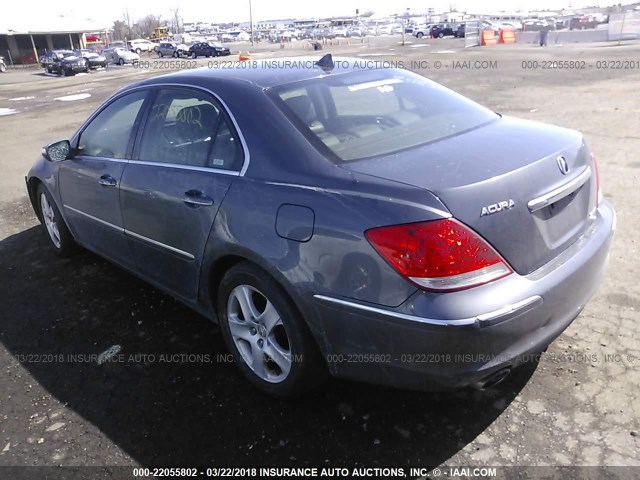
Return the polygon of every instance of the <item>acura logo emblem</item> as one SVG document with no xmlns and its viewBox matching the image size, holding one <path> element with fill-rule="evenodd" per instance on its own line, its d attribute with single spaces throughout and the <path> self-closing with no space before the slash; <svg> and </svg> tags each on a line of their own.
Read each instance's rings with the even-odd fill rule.
<svg viewBox="0 0 640 480">
<path fill-rule="evenodd" d="M 563 175 L 567 175 L 568 174 L 570 169 L 567 161 L 565 157 L 563 156 L 558 156 L 557 159 L 557 164 L 560 171 Z"/>
</svg>

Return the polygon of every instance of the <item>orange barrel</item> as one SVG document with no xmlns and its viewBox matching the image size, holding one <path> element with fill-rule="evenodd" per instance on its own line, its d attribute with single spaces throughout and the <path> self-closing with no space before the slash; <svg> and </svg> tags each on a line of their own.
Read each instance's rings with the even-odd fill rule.
<svg viewBox="0 0 640 480">
<path fill-rule="evenodd" d="M 495 32 L 492 30 L 482 30 L 481 35 L 481 45 L 484 46 L 496 45 L 497 41 L 496 42 Z"/>
<path fill-rule="evenodd" d="M 500 35 L 499 42 L 505 44 L 511 44 L 515 43 L 515 34 L 513 30 L 509 29 L 502 29 L 504 30 L 500 30 Z"/>
</svg>

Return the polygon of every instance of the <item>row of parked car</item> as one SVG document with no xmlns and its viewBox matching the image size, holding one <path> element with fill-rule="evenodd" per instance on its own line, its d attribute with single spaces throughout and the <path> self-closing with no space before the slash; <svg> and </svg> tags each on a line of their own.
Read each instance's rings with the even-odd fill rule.
<svg viewBox="0 0 640 480">
<path fill-rule="evenodd" d="M 526 19 L 520 22 L 512 22 L 494 23 L 486 20 L 482 21 L 482 28 L 496 31 L 497 36 L 502 30 L 525 31 L 558 30 L 565 29 L 575 30 L 576 29 L 589 29 L 596 28 L 599 23 L 595 18 L 591 17 L 581 16 L 565 20 L 553 18 L 543 19 Z M 461 37 L 465 37 L 466 27 L 466 23 L 438 23 L 419 26 L 410 26 L 406 28 L 405 33 L 410 33 L 419 38 L 426 36 L 433 38 L 442 38 L 446 36 Z"/>
<path fill-rule="evenodd" d="M 157 49 L 157 53 L 159 57 L 182 57 L 197 58 L 201 56 L 205 57 L 230 56 L 230 49 L 217 42 L 209 41 L 199 42 L 189 46 L 175 42 L 164 42 L 160 43 Z"/>
<path fill-rule="evenodd" d="M 47 73 L 56 73 L 62 75 L 67 76 L 82 72 L 88 72 L 93 69 L 103 68 L 107 68 L 109 64 L 118 64 L 120 65 L 137 63 L 140 59 L 139 55 L 135 53 L 120 47 L 114 47 L 105 49 L 99 53 L 90 49 L 68 50 L 61 49 L 49 51 L 44 55 L 40 57 L 39 62 Z"/>
<path fill-rule="evenodd" d="M 83 72 L 88 72 L 92 69 L 107 68 L 109 64 L 116 64 L 121 65 L 138 63 L 140 59 L 140 54 L 122 47 L 117 46 L 107 48 L 98 53 L 90 49 L 68 50 L 53 50 L 40 57 L 39 62 L 46 72 L 51 74 L 55 73 L 60 75 L 67 76 Z M 230 49 L 216 42 L 200 42 L 190 46 L 173 42 L 164 42 L 157 45 L 156 50 L 159 57 L 187 57 L 191 58 L 225 56 L 230 55 Z"/>
</svg>

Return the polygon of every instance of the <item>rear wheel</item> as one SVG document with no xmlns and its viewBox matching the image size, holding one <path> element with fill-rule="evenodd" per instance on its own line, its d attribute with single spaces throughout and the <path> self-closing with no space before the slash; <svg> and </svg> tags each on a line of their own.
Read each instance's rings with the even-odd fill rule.
<svg viewBox="0 0 640 480">
<path fill-rule="evenodd" d="M 326 377 L 326 368 L 315 343 L 303 320 L 290 299 L 268 274 L 253 264 L 242 263 L 235 266 L 226 273 L 219 287 L 217 308 L 219 320 L 225 343 L 234 356 L 237 364 L 244 376 L 255 386 L 265 393 L 280 398 L 299 396 Z"/>
<path fill-rule="evenodd" d="M 140 48 L 136 48 L 135 50 L 135 54 L 136 52 L 139 56 L 142 50 Z"/>
<path fill-rule="evenodd" d="M 42 223 L 46 230 L 50 241 L 57 255 L 64 257 L 71 255 L 75 249 L 76 245 L 74 240 L 51 195 L 44 185 L 40 184 L 37 190 L 38 205 L 39 205 Z"/>
<path fill-rule="evenodd" d="M 164 56 L 162 51 L 158 51 L 158 57 L 162 58 Z"/>
<path fill-rule="evenodd" d="M 126 63 L 125 62 L 123 58 L 120 58 L 118 61 L 119 65 L 122 66 Z"/>
<path fill-rule="evenodd" d="M 422 32 L 418 32 L 416 35 L 417 38 L 422 38 L 424 34 Z"/>
</svg>

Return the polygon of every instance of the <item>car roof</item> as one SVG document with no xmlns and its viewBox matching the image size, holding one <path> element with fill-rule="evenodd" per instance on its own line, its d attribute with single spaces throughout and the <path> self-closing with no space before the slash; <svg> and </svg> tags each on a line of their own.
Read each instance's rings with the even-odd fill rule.
<svg viewBox="0 0 640 480">
<path fill-rule="evenodd" d="M 334 57 L 333 62 L 341 62 L 332 70 L 324 70 L 314 63 L 321 59 L 316 56 L 303 56 L 301 57 L 292 57 L 261 59 L 249 64 L 252 68 L 224 68 L 218 69 L 205 67 L 191 70 L 185 70 L 151 78 L 135 85 L 165 84 L 168 82 L 190 84 L 202 86 L 218 81 L 238 81 L 247 83 L 260 88 L 270 88 L 286 84 L 332 75 L 340 75 L 352 72 L 363 72 L 362 64 L 368 60 L 356 58 L 342 57 Z M 237 65 L 242 65 L 239 61 Z"/>
</svg>

